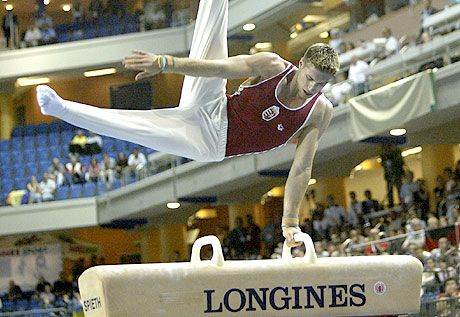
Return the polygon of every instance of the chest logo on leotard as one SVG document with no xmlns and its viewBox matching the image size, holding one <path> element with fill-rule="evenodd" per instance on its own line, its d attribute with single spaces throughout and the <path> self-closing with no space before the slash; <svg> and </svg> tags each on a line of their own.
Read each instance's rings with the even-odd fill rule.
<svg viewBox="0 0 460 317">
<path fill-rule="evenodd" d="M 262 116 L 263 120 L 267 121 L 267 122 L 272 120 L 278 116 L 280 112 L 280 108 L 278 106 L 274 105 L 273 105 L 262 112 Z"/>
</svg>

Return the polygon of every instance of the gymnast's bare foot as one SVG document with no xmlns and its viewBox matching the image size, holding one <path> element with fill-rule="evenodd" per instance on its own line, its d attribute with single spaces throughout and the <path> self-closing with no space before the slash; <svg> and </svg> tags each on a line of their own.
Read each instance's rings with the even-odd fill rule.
<svg viewBox="0 0 460 317">
<path fill-rule="evenodd" d="M 40 85 L 36 87 L 37 96 L 37 100 L 41 110 L 42 114 L 47 115 L 58 116 L 64 109 L 64 100 L 52 89 L 48 86 L 44 85 Z"/>
</svg>

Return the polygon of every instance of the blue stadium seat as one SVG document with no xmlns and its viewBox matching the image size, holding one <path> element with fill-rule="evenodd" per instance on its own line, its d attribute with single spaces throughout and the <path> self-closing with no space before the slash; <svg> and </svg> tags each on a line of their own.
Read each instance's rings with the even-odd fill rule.
<svg viewBox="0 0 460 317">
<path fill-rule="evenodd" d="M 11 149 L 11 150 L 15 152 L 24 150 L 23 149 L 23 145 L 22 138 L 14 138 L 13 140 L 12 138 Z"/>
<path fill-rule="evenodd" d="M 42 160 L 44 161 L 40 161 L 38 165 L 38 170 L 42 173 L 47 172 L 49 167 L 51 164 L 51 160 Z"/>
<path fill-rule="evenodd" d="M 113 190 L 117 189 L 121 187 L 121 183 L 120 180 L 116 179 L 115 178 L 112 184 L 112 190 Z"/>
<path fill-rule="evenodd" d="M 83 186 L 83 197 L 92 197 L 96 195 L 97 189 L 97 185 L 94 183 L 85 183 Z"/>
<path fill-rule="evenodd" d="M 83 39 L 89 39 L 96 38 L 98 37 L 98 33 L 96 29 L 92 28 L 88 28 L 83 31 Z"/>
<path fill-rule="evenodd" d="M 16 126 L 13 130 L 11 136 L 14 137 L 20 137 L 24 136 L 24 127 L 22 126 Z"/>
<path fill-rule="evenodd" d="M 25 126 L 24 127 L 24 136 L 31 136 L 35 135 L 35 126 L 33 125 L 27 125 Z"/>
<path fill-rule="evenodd" d="M 44 146 L 46 147 L 41 147 L 37 149 L 37 159 L 40 161 L 51 161 L 50 154 L 48 147 Z"/>
<path fill-rule="evenodd" d="M 39 135 L 44 135 L 48 133 L 48 127 L 49 125 L 45 123 L 43 123 L 35 126 L 35 133 Z"/>
<path fill-rule="evenodd" d="M 18 189 L 26 189 L 28 184 L 30 180 L 30 178 L 22 177 L 16 177 L 15 180 L 15 188 Z"/>
<path fill-rule="evenodd" d="M 35 141 L 35 145 L 38 146 L 42 145 L 46 145 L 48 138 L 47 134 L 38 134 L 34 136 Z"/>
<path fill-rule="evenodd" d="M 70 188 L 66 186 L 64 186 L 57 189 L 56 194 L 55 196 L 56 200 L 64 200 L 69 199 L 70 193 Z"/>
<path fill-rule="evenodd" d="M 2 182 L 2 188 L 4 193 L 7 194 L 14 188 L 14 185 L 11 179 L 7 179 L 9 180 Z"/>
<path fill-rule="evenodd" d="M 81 156 L 80 159 L 80 163 L 83 165 L 81 166 L 88 167 L 91 159 L 91 157 L 87 156 Z"/>
<path fill-rule="evenodd" d="M 55 146 L 61 143 L 61 137 L 60 132 L 56 131 L 52 131 L 54 132 L 50 132 L 47 136 L 47 143 L 51 146 Z"/>
<path fill-rule="evenodd" d="M 24 148 L 27 149 L 34 149 L 36 144 L 35 139 L 35 137 L 31 136 L 25 136 L 23 139 Z"/>
<path fill-rule="evenodd" d="M 76 198 L 80 198 L 82 194 L 82 186 L 77 184 L 75 184 L 70 186 L 70 198 L 72 199 Z"/>
<path fill-rule="evenodd" d="M 61 144 L 62 144 L 66 146 L 70 143 L 74 135 L 74 132 L 72 131 L 66 131 L 68 130 L 61 132 Z"/>
<path fill-rule="evenodd" d="M 48 133 L 60 133 L 61 123 L 62 122 L 56 121 L 49 123 L 47 126 L 48 129 L 47 130 Z"/>
<path fill-rule="evenodd" d="M 22 310 L 27 310 L 29 306 L 28 301 L 29 300 L 23 299 L 16 301 L 15 310 L 21 311 Z"/>
<path fill-rule="evenodd" d="M 30 303 L 30 309 L 37 309 L 42 308 L 42 304 L 40 299 L 38 298 L 31 298 Z"/>
<path fill-rule="evenodd" d="M 10 152 L 0 152 L 0 161 L 2 165 L 5 164 L 9 163 L 10 161 Z"/>
<path fill-rule="evenodd" d="M 3 301 L 2 302 L 2 306 L 3 306 L 2 310 L 6 312 L 10 312 L 14 310 L 15 310 L 15 306 L 13 301 L 5 300 Z"/>
<path fill-rule="evenodd" d="M 10 144 L 9 140 L 0 140 L 0 153 L 7 152 L 8 152 L 10 148 Z"/>
<path fill-rule="evenodd" d="M 97 195 L 101 195 L 107 192 L 107 187 L 105 182 L 98 182 L 97 185 Z"/>
</svg>

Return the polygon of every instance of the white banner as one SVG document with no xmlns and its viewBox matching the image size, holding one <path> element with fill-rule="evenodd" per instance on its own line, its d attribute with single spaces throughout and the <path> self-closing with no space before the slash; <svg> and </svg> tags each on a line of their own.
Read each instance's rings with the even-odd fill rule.
<svg viewBox="0 0 460 317">
<path fill-rule="evenodd" d="M 60 273 L 63 269 L 63 259 L 62 248 L 60 244 L 51 244 L 53 245 L 31 246 L 16 247 L 4 249 L 0 249 L 0 292 L 8 292 L 9 281 L 13 280 L 16 284 L 20 286 L 23 291 L 35 289 L 38 278 L 42 276 L 51 283 L 58 279 Z"/>
</svg>

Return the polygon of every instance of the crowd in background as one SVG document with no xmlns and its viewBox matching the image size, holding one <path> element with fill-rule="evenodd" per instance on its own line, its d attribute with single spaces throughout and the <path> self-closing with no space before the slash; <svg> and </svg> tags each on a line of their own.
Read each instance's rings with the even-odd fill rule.
<svg viewBox="0 0 460 317">
<path fill-rule="evenodd" d="M 109 24 L 124 20 L 129 16 L 130 20 L 134 20 L 136 25 L 135 31 L 144 31 L 184 25 L 190 21 L 190 12 L 189 8 L 176 8 L 174 1 L 144 0 L 142 6 L 137 6 L 132 8 L 128 7 L 124 1 L 118 0 L 91 0 L 86 8 L 79 0 L 73 0 L 71 4 L 69 18 L 67 22 L 72 30 L 71 40 L 79 40 L 85 38 L 83 33 L 93 25 L 100 23 Z M 2 24 L 5 41 L 6 48 L 23 48 L 58 43 L 60 36 L 59 32 L 63 29 L 54 23 L 52 18 L 46 10 L 43 0 L 36 0 L 36 12 L 28 22 L 28 26 L 20 25 L 19 20 L 14 10 L 6 11 Z"/>
<path fill-rule="evenodd" d="M 61 163 L 60 159 L 56 157 L 51 160 L 48 170 L 43 176 L 41 180 L 35 175 L 31 175 L 26 187 L 28 194 L 28 203 L 35 203 L 55 200 L 56 191 L 61 187 L 87 183 L 93 183 L 105 186 L 106 190 L 111 190 L 115 181 L 119 181 L 122 187 L 132 180 L 139 180 L 145 177 L 147 173 L 147 157 L 136 148 L 128 156 L 123 152 L 118 153 L 118 158 L 111 157 L 106 151 L 101 155 L 104 147 L 102 138 L 90 131 L 87 137 L 82 130 L 77 130 L 69 145 L 69 161 L 65 163 Z M 12 191 L 7 199 L 7 204 L 14 206 L 20 204 L 21 200 L 14 198 L 16 190 Z M 89 163 L 86 165 L 82 163 L 80 159 L 83 156 L 90 157 Z M 100 156 L 100 161 L 95 157 Z"/>
</svg>

